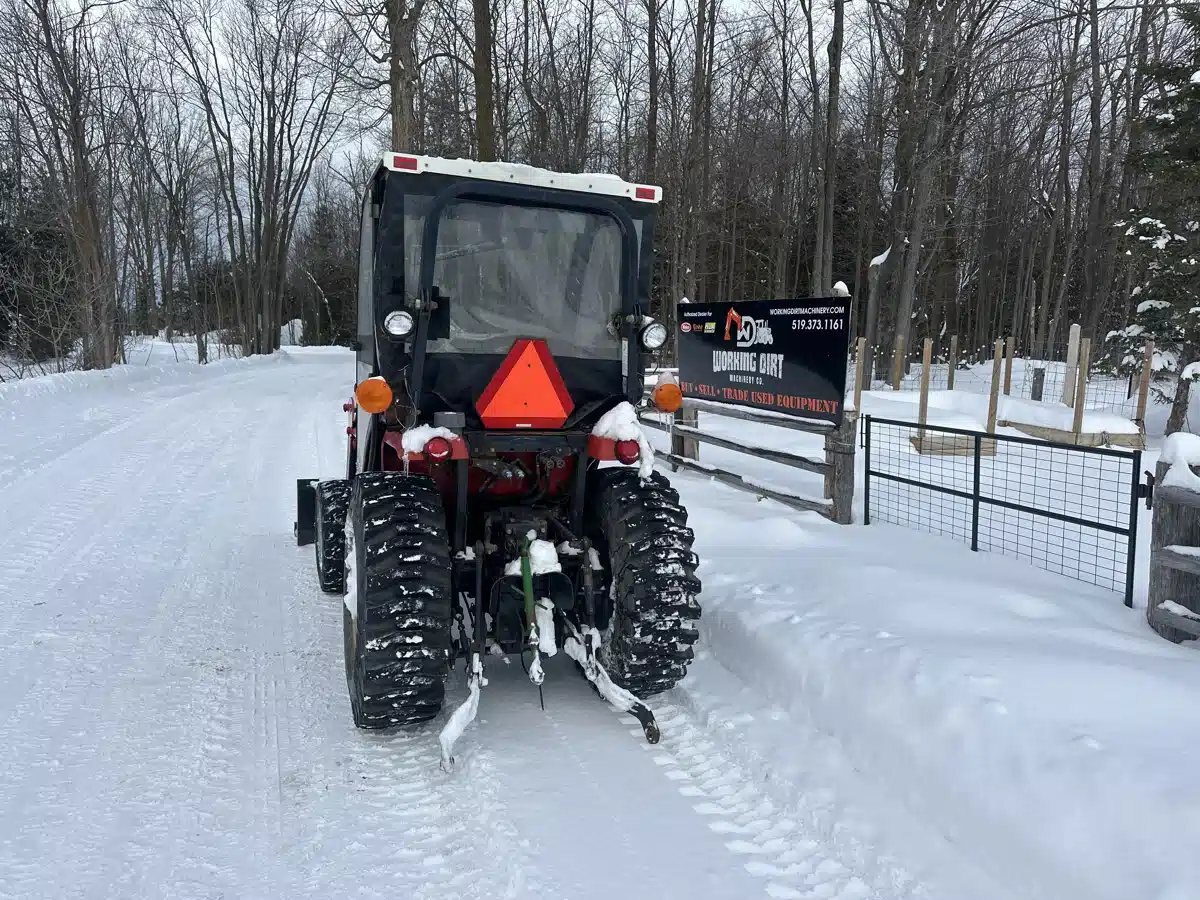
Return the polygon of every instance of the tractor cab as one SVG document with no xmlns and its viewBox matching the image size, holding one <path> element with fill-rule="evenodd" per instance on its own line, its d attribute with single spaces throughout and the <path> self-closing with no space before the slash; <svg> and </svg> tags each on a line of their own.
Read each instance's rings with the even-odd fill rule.
<svg viewBox="0 0 1200 900">
<path fill-rule="evenodd" d="M 654 215 L 660 194 L 658 187 L 631 184 L 611 176 L 558 174 L 525 166 L 389 154 L 374 176 L 363 208 L 359 308 L 359 375 L 379 374 L 393 387 L 408 422 L 453 423 L 467 429 L 508 428 L 587 429 L 621 398 L 635 403 L 641 398 L 643 339 L 666 340 L 661 326 L 647 334 Z M 557 397 L 535 389 L 530 395 L 527 422 L 518 407 L 502 404 L 492 416 L 479 402 L 498 373 L 520 339 L 533 343 L 518 348 L 543 360 Z"/>
</svg>

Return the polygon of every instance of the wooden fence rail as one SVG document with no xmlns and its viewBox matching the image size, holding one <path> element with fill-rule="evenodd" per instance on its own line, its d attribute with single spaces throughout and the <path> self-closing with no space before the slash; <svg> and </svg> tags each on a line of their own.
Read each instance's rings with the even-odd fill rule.
<svg viewBox="0 0 1200 900">
<path fill-rule="evenodd" d="M 840 427 L 826 422 L 780 416 L 725 404 L 688 398 L 669 426 L 646 411 L 639 417 L 644 426 L 673 435 L 671 451 L 656 454 L 674 466 L 709 476 L 725 484 L 800 510 L 816 512 L 840 524 L 851 524 L 853 520 L 854 468 L 858 413 L 848 410 Z M 746 455 L 824 476 L 825 500 L 816 500 L 756 484 L 730 470 L 700 462 L 698 449 L 701 442 Z M 791 430 L 823 435 L 825 439 L 825 456 L 823 460 L 779 450 L 746 444 L 733 439 L 705 432 L 699 425 L 700 412 Z"/>
</svg>

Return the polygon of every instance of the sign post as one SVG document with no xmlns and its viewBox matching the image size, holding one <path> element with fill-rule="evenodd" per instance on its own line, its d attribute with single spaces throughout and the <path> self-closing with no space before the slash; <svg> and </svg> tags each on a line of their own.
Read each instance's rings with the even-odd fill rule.
<svg viewBox="0 0 1200 900">
<path fill-rule="evenodd" d="M 789 300 L 728 302 L 680 305 L 677 310 L 680 381 L 684 396 L 761 409 L 840 425 L 843 419 L 849 343 L 850 298 L 830 297 Z"/>
</svg>

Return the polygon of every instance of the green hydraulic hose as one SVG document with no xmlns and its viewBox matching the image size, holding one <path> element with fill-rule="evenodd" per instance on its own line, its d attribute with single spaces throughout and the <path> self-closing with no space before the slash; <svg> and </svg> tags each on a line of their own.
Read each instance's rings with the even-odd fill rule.
<svg viewBox="0 0 1200 900">
<path fill-rule="evenodd" d="M 528 628 L 528 637 L 529 643 L 533 644 L 533 637 L 536 627 L 535 601 L 533 591 L 533 580 L 530 558 L 530 551 L 531 541 L 527 536 L 521 548 L 521 565 L 522 585 L 524 596 L 524 605 Z"/>
</svg>

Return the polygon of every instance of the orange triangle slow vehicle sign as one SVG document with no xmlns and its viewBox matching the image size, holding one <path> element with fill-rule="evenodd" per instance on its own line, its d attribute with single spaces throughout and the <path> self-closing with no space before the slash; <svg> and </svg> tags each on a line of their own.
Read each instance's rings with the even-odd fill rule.
<svg viewBox="0 0 1200 900">
<path fill-rule="evenodd" d="M 485 428 L 560 428 L 575 406 L 545 340 L 522 338 L 516 340 L 508 354 L 475 404 Z"/>
</svg>

